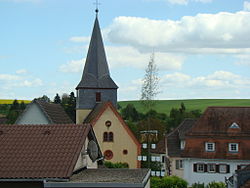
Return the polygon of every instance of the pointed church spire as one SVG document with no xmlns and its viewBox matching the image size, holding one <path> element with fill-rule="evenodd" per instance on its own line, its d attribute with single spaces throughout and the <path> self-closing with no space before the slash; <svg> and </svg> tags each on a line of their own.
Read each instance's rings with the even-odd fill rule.
<svg viewBox="0 0 250 188">
<path fill-rule="evenodd" d="M 85 88 L 116 88 L 117 90 L 118 86 L 115 83 L 110 76 L 109 70 L 104 47 L 97 15 L 98 15 L 98 7 L 96 10 L 96 16 L 93 30 L 87 56 L 83 73 L 82 78 L 76 89 Z"/>
</svg>

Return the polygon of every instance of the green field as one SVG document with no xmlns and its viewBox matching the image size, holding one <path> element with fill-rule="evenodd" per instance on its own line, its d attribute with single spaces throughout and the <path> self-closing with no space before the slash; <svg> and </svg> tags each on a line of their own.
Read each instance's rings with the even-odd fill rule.
<svg viewBox="0 0 250 188">
<path fill-rule="evenodd" d="M 154 110 L 155 110 L 160 113 L 164 113 L 169 114 L 170 110 L 173 108 L 179 108 L 182 101 L 188 111 L 193 110 L 199 109 L 203 112 L 208 106 L 249 106 L 250 108 L 250 99 L 195 99 L 189 100 L 160 100 L 156 101 L 156 106 L 155 104 Z M 119 104 L 122 108 L 126 107 L 127 104 L 132 103 L 139 112 L 144 112 L 146 111 L 140 103 L 140 101 L 120 101 Z"/>
<path fill-rule="evenodd" d="M 0 104 L 12 104 L 14 100 L 10 99 L 0 99 Z M 18 100 L 19 103 L 23 102 L 22 101 L 27 104 L 31 102 L 32 101 L 26 100 Z"/>
</svg>

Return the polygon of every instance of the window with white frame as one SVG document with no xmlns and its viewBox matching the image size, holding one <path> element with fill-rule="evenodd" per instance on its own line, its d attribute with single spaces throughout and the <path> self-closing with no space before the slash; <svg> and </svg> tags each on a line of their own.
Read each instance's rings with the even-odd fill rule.
<svg viewBox="0 0 250 188">
<path fill-rule="evenodd" d="M 213 142 L 206 142 L 205 145 L 205 150 L 209 152 L 215 151 L 215 143 Z"/>
<path fill-rule="evenodd" d="M 228 147 L 229 145 L 229 152 L 238 152 L 238 143 L 229 143 Z"/>
<path fill-rule="evenodd" d="M 182 151 L 185 147 L 185 140 L 181 140 L 180 143 L 180 147 Z"/>
<path fill-rule="evenodd" d="M 205 170 L 204 166 L 206 165 L 202 164 L 197 164 L 197 172 L 204 172 L 204 168 Z"/>
<path fill-rule="evenodd" d="M 216 164 L 207 164 L 207 171 L 211 173 L 215 173 L 216 171 Z"/>
<path fill-rule="evenodd" d="M 219 167 L 219 172 L 222 173 L 227 173 L 227 165 L 225 164 L 220 164 Z"/>
<path fill-rule="evenodd" d="M 183 160 L 176 160 L 176 169 L 183 169 Z"/>
</svg>

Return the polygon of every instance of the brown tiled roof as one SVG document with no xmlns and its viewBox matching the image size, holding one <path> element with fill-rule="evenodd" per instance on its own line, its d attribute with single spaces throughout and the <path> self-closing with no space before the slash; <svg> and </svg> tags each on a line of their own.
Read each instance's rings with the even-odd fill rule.
<svg viewBox="0 0 250 188">
<path fill-rule="evenodd" d="M 29 104 L 25 110 L 20 116 L 16 122 L 20 121 L 19 120 L 22 116 L 29 108 L 29 106 L 34 104 L 34 103 L 38 105 L 41 109 L 44 114 L 47 118 L 50 123 L 53 124 L 72 124 L 74 123 L 67 114 L 64 110 L 62 106 L 59 104 L 49 103 L 43 100 L 34 100 L 33 102 Z"/>
<path fill-rule="evenodd" d="M 200 158 L 213 159 L 244 160 L 250 160 L 250 154 L 249 152 L 250 148 L 249 142 L 250 128 L 250 107 L 208 107 L 202 116 L 194 125 L 186 135 L 186 144 L 184 152 L 182 154 L 183 157 Z M 234 153 L 228 151 L 228 143 L 239 143 L 239 151 Z M 205 142 L 211 142 L 215 143 L 215 152 L 205 152 Z M 240 128 L 229 128 L 235 122 Z"/>
<path fill-rule="evenodd" d="M 155 149 L 151 149 L 151 153 L 160 154 L 165 154 L 166 152 L 166 143 L 165 145 L 166 141 L 166 138 L 164 137 L 156 144 L 156 148 Z"/>
<path fill-rule="evenodd" d="M 184 140 L 185 139 L 185 135 L 191 128 L 195 123 L 198 120 L 192 119 L 184 119 L 182 123 L 175 129 L 169 134 L 166 136 L 167 142 L 167 152 L 168 156 L 173 157 L 180 157 L 181 155 L 182 150 L 180 148 L 180 140 Z"/>
<path fill-rule="evenodd" d="M 0 179 L 18 178 L 49 178 L 69 178 L 72 174 L 75 165 L 86 138 L 91 128 L 90 124 L 80 125 L 71 124 L 59 125 L 54 124 L 52 125 L 0 125 Z"/>
<path fill-rule="evenodd" d="M 208 134 L 217 135 L 224 134 L 228 132 L 229 128 L 234 122 L 238 124 L 240 128 L 240 133 L 250 133 L 250 107 L 208 107 L 202 116 L 192 128 L 190 132 L 190 135 L 196 135 L 194 134 L 203 135 L 203 134 L 208 135 Z"/>
</svg>

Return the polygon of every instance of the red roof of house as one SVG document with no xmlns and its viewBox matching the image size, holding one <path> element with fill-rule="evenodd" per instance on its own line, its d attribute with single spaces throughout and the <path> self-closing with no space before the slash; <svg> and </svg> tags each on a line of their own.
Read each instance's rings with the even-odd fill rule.
<svg viewBox="0 0 250 188">
<path fill-rule="evenodd" d="M 0 125 L 0 179 L 19 178 L 35 178 L 40 179 L 49 178 L 69 178 L 72 174 L 77 160 L 86 138 L 92 126 L 88 124 L 83 125 L 67 124 L 63 125 Z"/>
<path fill-rule="evenodd" d="M 192 128 L 190 132 L 190 135 L 207 135 L 209 134 L 214 135 L 223 134 L 227 134 L 229 130 L 229 128 L 233 123 L 237 123 L 240 127 L 240 131 L 238 131 L 239 134 L 250 133 L 250 107 L 208 107 L 202 116 L 196 123 Z"/>
<path fill-rule="evenodd" d="M 186 135 L 186 143 L 184 151 L 182 154 L 182 157 L 200 158 L 213 159 L 225 159 L 250 160 L 250 152 L 249 154 L 250 146 L 250 107 L 208 107 L 200 119 L 197 121 Z M 209 152 L 205 150 L 205 142 L 211 142 L 215 144 L 215 151 Z M 229 148 L 229 143 L 238 143 L 239 148 L 237 152 L 230 152 L 228 148 Z"/>
</svg>

